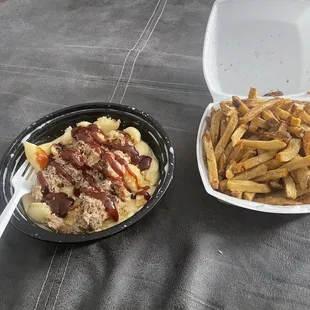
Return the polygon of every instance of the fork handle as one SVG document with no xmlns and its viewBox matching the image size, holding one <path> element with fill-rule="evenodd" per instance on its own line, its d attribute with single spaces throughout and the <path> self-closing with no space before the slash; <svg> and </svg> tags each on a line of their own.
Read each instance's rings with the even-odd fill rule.
<svg viewBox="0 0 310 310">
<path fill-rule="evenodd" d="M 6 227 L 9 222 L 11 217 L 14 212 L 14 211 L 20 200 L 25 193 L 21 190 L 16 190 L 7 205 L 3 211 L 0 216 L 0 239 Z"/>
</svg>

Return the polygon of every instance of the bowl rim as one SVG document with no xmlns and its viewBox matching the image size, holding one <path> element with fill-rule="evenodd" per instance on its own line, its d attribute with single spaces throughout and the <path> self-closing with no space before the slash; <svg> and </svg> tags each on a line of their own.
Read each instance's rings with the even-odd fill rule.
<svg viewBox="0 0 310 310">
<path fill-rule="evenodd" d="M 196 139 L 196 156 L 198 168 L 202 182 L 207 193 L 212 196 L 216 198 L 220 201 L 228 204 L 260 212 L 280 214 L 301 214 L 310 213 L 310 204 L 296 205 L 292 206 L 274 205 L 260 203 L 237 198 L 230 196 L 215 190 L 211 186 L 208 176 L 208 171 L 205 159 L 204 158 L 204 154 L 202 142 L 202 137 L 204 132 L 206 128 L 206 123 L 205 121 L 206 117 L 210 115 L 212 107 L 216 110 L 220 108 L 219 104 L 222 100 L 208 104 L 202 116 L 199 126 Z M 294 96 L 294 100 L 297 98 L 301 100 L 307 97 L 304 97 L 305 93 L 302 93 L 302 95 Z M 292 98 L 293 96 L 280 96 L 284 98 L 288 97 Z M 267 100 L 273 97 L 262 97 Z M 308 101 L 310 100 L 308 96 Z"/>
<path fill-rule="evenodd" d="M 46 230 L 37 225 L 27 218 L 27 224 L 21 226 L 14 223 L 12 215 L 10 222 L 16 229 L 29 236 L 44 241 L 63 243 L 74 243 L 85 242 L 108 237 L 122 231 L 138 221 L 157 205 L 162 198 L 169 187 L 173 178 L 175 163 L 175 156 L 173 147 L 168 135 L 162 126 L 153 117 L 137 108 L 128 106 L 105 102 L 91 102 L 82 104 L 72 105 L 55 111 L 46 115 L 35 121 L 22 131 L 11 143 L 2 157 L 0 164 L 0 182 L 2 186 L 0 190 L 0 202 L 4 204 L 0 206 L 0 210 L 3 211 L 7 202 L 5 195 L 5 190 L 8 185 L 12 187 L 10 183 L 6 184 L 5 179 L 6 175 L 5 168 L 9 164 L 10 160 L 14 160 L 13 163 L 18 161 L 25 154 L 23 149 L 20 158 L 10 156 L 13 150 L 17 151 L 22 143 L 30 138 L 33 133 L 44 131 L 44 127 L 50 123 L 55 122 L 64 115 L 73 114 L 84 111 L 91 110 L 102 110 L 103 114 L 105 109 L 113 110 L 125 113 L 128 113 L 134 117 L 138 117 L 145 121 L 156 130 L 161 139 L 166 150 L 167 158 L 167 162 L 164 168 L 165 174 L 161 176 L 157 190 L 157 194 L 151 198 L 148 202 L 144 204 L 142 208 L 133 215 L 124 221 L 112 227 L 96 232 L 85 234 L 61 234 Z M 29 226 L 34 226 L 40 229 L 38 233 L 31 233 Z M 28 227 L 27 231 L 22 228 Z"/>
</svg>

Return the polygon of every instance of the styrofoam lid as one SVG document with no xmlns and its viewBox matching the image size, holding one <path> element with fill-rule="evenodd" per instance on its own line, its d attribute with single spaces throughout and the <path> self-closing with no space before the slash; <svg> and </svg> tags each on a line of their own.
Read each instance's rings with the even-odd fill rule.
<svg viewBox="0 0 310 310">
<path fill-rule="evenodd" d="M 261 95 L 273 91 L 280 90 L 286 95 L 291 95 L 303 92 L 310 91 L 310 42 L 309 38 L 310 20 L 310 0 L 217 0 L 214 5 L 208 23 L 204 44 L 203 63 L 204 75 L 210 91 L 215 101 L 235 95 L 246 96 L 250 87 L 256 87 Z"/>
</svg>

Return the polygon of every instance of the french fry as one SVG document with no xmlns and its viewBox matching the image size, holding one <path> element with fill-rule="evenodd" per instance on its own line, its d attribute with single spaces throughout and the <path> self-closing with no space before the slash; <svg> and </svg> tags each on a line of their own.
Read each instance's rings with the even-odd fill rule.
<svg viewBox="0 0 310 310">
<path fill-rule="evenodd" d="M 245 147 L 249 148 L 253 148 L 267 150 L 279 150 L 284 148 L 285 146 L 286 148 L 286 143 L 283 142 L 278 140 L 266 141 L 254 141 L 242 139 L 241 141 L 244 143 Z"/>
<path fill-rule="evenodd" d="M 226 177 L 228 180 L 233 178 L 234 176 L 234 174 L 232 170 L 233 165 L 237 163 L 234 161 L 232 161 L 227 167 L 225 175 L 226 175 Z"/>
<path fill-rule="evenodd" d="M 308 125 L 310 125 L 310 115 L 305 111 L 301 109 L 299 110 L 298 111 L 298 115 L 300 119 Z"/>
<path fill-rule="evenodd" d="M 310 132 L 306 132 L 303 137 L 302 140 L 303 144 L 303 148 L 305 155 L 310 155 Z"/>
<path fill-rule="evenodd" d="M 238 121 L 238 117 L 235 113 L 230 116 L 230 117 L 226 128 L 218 143 L 215 148 L 215 154 L 216 160 L 217 162 L 221 154 L 224 150 L 228 143 L 231 137 L 231 136 L 235 129 L 237 125 Z"/>
<path fill-rule="evenodd" d="M 307 125 L 303 123 L 299 125 L 299 126 L 307 132 L 308 131 L 310 131 L 310 126 Z"/>
<path fill-rule="evenodd" d="M 224 151 L 225 153 L 227 159 L 231 153 L 232 152 L 234 147 L 233 146 L 231 141 L 226 147 Z"/>
<path fill-rule="evenodd" d="M 275 180 L 271 180 L 269 183 L 270 187 L 274 189 L 279 190 L 284 189 L 284 186 L 282 184 L 281 185 L 277 179 Z"/>
<path fill-rule="evenodd" d="M 207 126 L 207 128 L 210 128 L 211 124 L 211 116 L 207 116 L 205 119 Z"/>
<path fill-rule="evenodd" d="M 294 199 L 296 199 L 297 195 L 296 187 L 293 178 L 289 175 L 287 175 L 287 176 L 283 178 L 284 183 L 285 187 L 286 196 L 289 198 Z"/>
<path fill-rule="evenodd" d="M 255 167 L 240 173 L 236 175 L 231 179 L 236 180 L 250 180 L 255 178 L 256 177 L 264 175 L 267 173 L 267 167 L 265 164 L 261 164 L 261 165 Z"/>
<path fill-rule="evenodd" d="M 299 197 L 306 194 L 310 193 L 310 188 L 308 188 L 304 190 L 301 189 L 299 185 L 296 186 L 297 192 L 297 197 Z"/>
<path fill-rule="evenodd" d="M 304 190 L 308 188 L 309 172 L 309 171 L 308 167 L 302 167 L 304 168 L 295 169 L 297 170 L 293 171 L 295 175 L 299 185 L 302 190 Z"/>
<path fill-rule="evenodd" d="M 266 162 L 271 159 L 276 155 L 276 152 L 274 151 L 270 151 L 272 152 L 267 152 L 254 157 L 247 160 L 243 162 L 237 163 L 232 166 L 232 171 L 236 174 L 241 172 L 252 168 Z"/>
<path fill-rule="evenodd" d="M 210 130 L 211 139 L 213 146 L 214 148 L 218 142 L 218 140 L 220 132 L 220 127 L 222 114 L 221 110 L 217 110 L 212 117 L 211 121 Z"/>
<path fill-rule="evenodd" d="M 249 149 L 249 150 L 245 152 L 245 153 L 242 157 L 240 161 L 241 162 L 242 162 L 251 158 L 257 155 L 257 151 L 255 150 L 253 150 Z"/>
<path fill-rule="evenodd" d="M 249 108 L 243 103 L 239 97 L 235 96 L 232 97 L 232 102 L 233 106 L 237 109 L 241 116 L 245 115 L 248 111 L 249 113 Z"/>
<path fill-rule="evenodd" d="M 290 125 L 293 126 L 300 126 L 301 122 L 301 119 L 299 118 L 291 117 L 290 121 Z"/>
<path fill-rule="evenodd" d="M 271 108 L 278 104 L 278 103 L 282 101 L 278 99 L 273 99 L 266 101 L 263 103 L 256 106 L 247 112 L 244 116 L 239 119 L 240 124 L 244 124 L 249 122 L 255 118 L 257 116 L 263 112 L 263 111 Z"/>
<path fill-rule="evenodd" d="M 231 192 L 231 195 L 236 198 L 242 199 L 243 193 L 241 192 Z"/>
<path fill-rule="evenodd" d="M 219 187 L 218 171 L 216 162 L 215 155 L 211 139 L 210 132 L 208 131 L 207 130 L 203 136 L 203 143 L 205 152 L 207 159 L 207 163 L 209 175 L 209 180 L 211 185 L 213 189 L 218 189 Z"/>
<path fill-rule="evenodd" d="M 243 198 L 247 200 L 252 201 L 254 200 L 256 194 L 255 193 L 245 192 L 243 194 Z"/>
<path fill-rule="evenodd" d="M 288 143 L 292 137 L 291 137 L 290 133 L 286 132 L 278 131 L 267 131 L 269 132 L 264 132 L 260 133 L 261 136 L 267 138 L 280 140 L 286 143 Z"/>
<path fill-rule="evenodd" d="M 266 162 L 266 163 L 268 170 L 273 170 L 278 168 L 283 165 L 283 163 L 278 161 L 279 160 L 273 159 L 270 160 Z"/>
<path fill-rule="evenodd" d="M 220 101 L 220 110 L 211 109 L 210 116 L 206 117 L 206 122 L 208 130 L 203 137 L 203 144 L 207 160 L 210 185 L 214 188 L 225 194 L 236 198 L 268 204 L 281 205 L 295 205 L 310 202 L 310 102 L 294 100 L 277 97 L 278 93 L 269 93 L 275 98 L 267 100 L 258 97 L 256 88 L 251 88 L 247 99 L 241 99 L 236 96 L 232 96 L 232 101 Z"/>
<path fill-rule="evenodd" d="M 278 107 L 275 107 L 274 110 L 275 115 L 280 119 L 282 120 L 286 120 L 290 118 L 291 116 L 292 115 L 288 112 Z"/>
<path fill-rule="evenodd" d="M 224 193 L 224 192 L 228 190 L 227 185 L 227 181 L 229 180 L 225 179 L 221 181 L 219 185 L 220 189 L 220 191 Z"/>
<path fill-rule="evenodd" d="M 248 99 L 250 100 L 257 99 L 258 97 L 257 89 L 255 88 L 253 88 L 251 87 L 248 94 Z"/>
<path fill-rule="evenodd" d="M 303 128 L 299 127 L 292 126 L 288 126 L 287 128 L 288 132 L 294 135 L 299 138 L 302 138 L 304 136 L 305 132 L 305 130 Z"/>
<path fill-rule="evenodd" d="M 256 133 L 259 126 L 254 122 L 254 121 L 253 119 L 250 123 L 249 127 L 248 128 L 249 132 Z M 244 124 L 240 126 L 246 125 Z"/>
<path fill-rule="evenodd" d="M 297 198 L 297 200 L 299 203 L 306 204 L 310 204 L 310 193 L 308 193 L 310 192 L 306 193 L 303 195 Z"/>
<path fill-rule="evenodd" d="M 243 144 L 242 142 L 239 142 L 234 148 L 230 154 L 227 160 L 228 163 L 231 163 L 232 161 L 237 162 L 239 162 L 247 150 Z"/>
<path fill-rule="evenodd" d="M 265 120 L 259 117 L 257 117 L 253 119 L 251 123 L 253 122 L 253 123 L 259 127 L 264 129 L 268 129 L 269 127 L 269 126 Z"/>
<path fill-rule="evenodd" d="M 244 180 L 228 180 L 227 184 L 227 188 L 231 191 L 233 192 L 240 191 L 244 192 L 261 193 L 268 193 L 271 191 L 268 185 L 264 184 L 257 183 L 252 181 Z"/>
<path fill-rule="evenodd" d="M 304 107 L 304 111 L 305 110 L 307 114 L 310 114 L 310 104 L 308 103 L 306 103 Z"/>
<path fill-rule="evenodd" d="M 266 197 L 263 197 L 255 198 L 254 201 L 260 203 L 272 205 L 284 205 L 282 206 L 289 205 L 300 205 L 301 203 L 296 201 L 292 199 L 288 199 L 284 197 L 274 196 L 270 196 Z"/>
<path fill-rule="evenodd" d="M 286 133 L 288 128 L 288 124 L 286 122 L 282 121 L 281 121 L 279 125 L 278 131 L 280 132 L 284 132 Z"/>
<path fill-rule="evenodd" d="M 220 175 L 225 173 L 225 166 L 226 160 L 226 156 L 225 152 L 223 152 L 219 159 L 218 164 L 218 174 Z"/>
<path fill-rule="evenodd" d="M 226 129 L 227 123 L 226 116 L 223 114 L 221 118 L 220 129 L 220 137 L 222 137 Z"/>
<path fill-rule="evenodd" d="M 231 139 L 233 147 L 235 147 L 242 137 L 246 132 L 248 130 L 248 126 L 244 124 L 243 124 L 239 126 L 234 132 L 231 137 Z"/>
<path fill-rule="evenodd" d="M 269 110 L 266 110 L 262 112 L 262 118 L 267 121 L 268 124 L 272 127 L 276 127 L 280 123 L 278 118 Z"/>
<path fill-rule="evenodd" d="M 287 162 L 291 160 L 296 157 L 299 152 L 301 145 L 301 140 L 296 138 L 294 138 L 289 141 L 289 142 L 286 149 L 276 155 L 276 159 L 280 162 Z"/>
<path fill-rule="evenodd" d="M 297 169 L 305 167 L 310 166 L 310 155 L 307 155 L 309 156 L 295 158 L 289 162 L 280 167 L 288 170 L 288 172 L 290 172 Z"/>
<path fill-rule="evenodd" d="M 287 169 L 283 168 L 277 168 L 279 169 L 271 170 L 267 171 L 265 175 L 263 176 L 258 177 L 254 179 L 254 181 L 259 182 L 266 182 L 277 179 L 285 177 L 289 174 L 288 173 Z"/>
</svg>

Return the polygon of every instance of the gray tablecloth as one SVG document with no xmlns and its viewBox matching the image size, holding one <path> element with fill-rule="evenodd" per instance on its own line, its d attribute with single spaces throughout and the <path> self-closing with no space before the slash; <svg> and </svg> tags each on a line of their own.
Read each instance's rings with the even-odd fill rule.
<svg viewBox="0 0 310 310">
<path fill-rule="evenodd" d="M 0 241 L 0 310 L 28 309 L 82 310 L 105 309 L 289 309 L 310 309 L 310 248 L 309 243 L 310 229 L 309 216 L 286 216 L 258 213 L 222 204 L 206 194 L 200 180 L 195 157 L 195 141 L 198 124 L 205 107 L 212 100 L 204 81 L 201 62 L 203 39 L 208 18 L 213 1 L 201 0 L 18 0 L 1 1 L 0 10 L 0 142 L 1 154 L 18 133 L 32 122 L 46 114 L 65 106 L 94 101 L 109 101 L 134 106 L 151 114 L 165 127 L 175 147 L 177 162 L 174 181 L 161 203 L 146 217 L 120 234 L 88 245 L 57 245 L 36 240 L 24 235 L 10 225 Z"/>
</svg>

